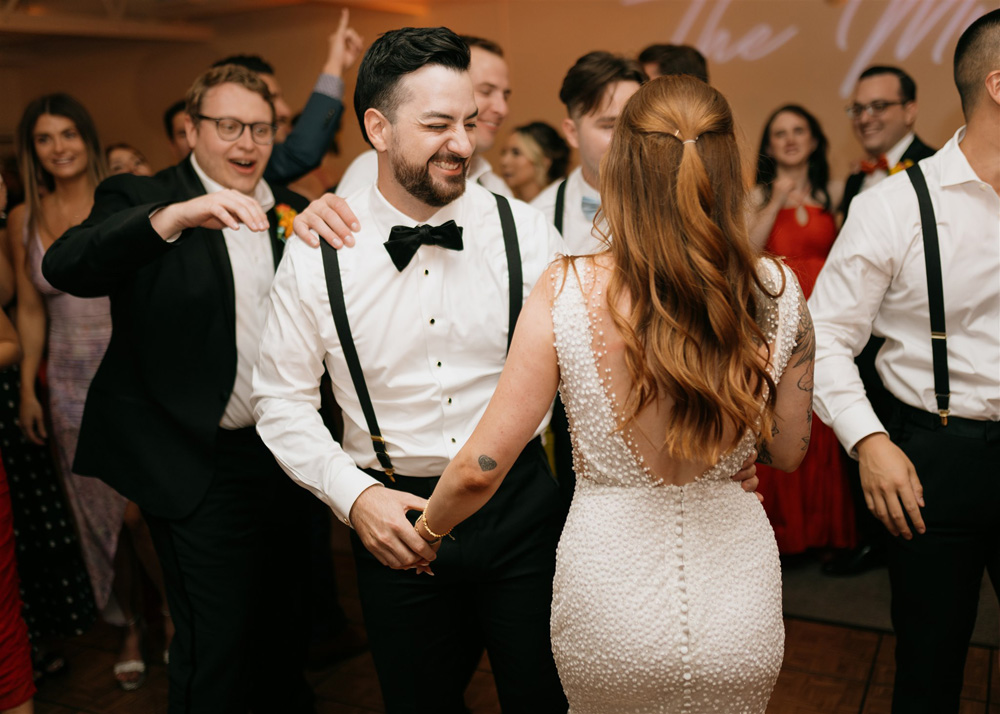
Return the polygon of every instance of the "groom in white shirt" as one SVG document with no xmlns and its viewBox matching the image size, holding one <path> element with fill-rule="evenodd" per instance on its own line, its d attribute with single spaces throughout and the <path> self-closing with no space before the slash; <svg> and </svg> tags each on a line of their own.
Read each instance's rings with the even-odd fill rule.
<svg viewBox="0 0 1000 714">
<path fill-rule="evenodd" d="M 343 339 L 332 317 L 329 258 L 300 240 L 290 242 L 275 279 L 254 382 L 253 400 L 258 431 L 288 475 L 325 502 L 355 531 L 352 535 L 365 623 L 388 712 L 464 712 L 463 693 L 485 645 L 505 712 L 561 712 L 568 708 L 552 660 L 548 628 L 556 544 L 568 505 L 551 472 L 537 438 L 528 446 L 492 501 L 444 542 L 437 556 L 410 525 L 412 519 L 485 410 L 505 361 L 511 317 L 562 243 L 542 214 L 522 203 L 499 198 L 465 179 L 474 148 L 477 108 L 468 72 L 469 48 L 447 28 L 410 28 L 386 33 L 371 46 L 360 67 L 354 105 L 366 138 L 378 152 L 378 180 L 346 197 L 359 222 L 355 246 L 336 255 L 350 336 Z M 318 414 L 320 378 L 327 367 L 346 421 L 343 448 L 333 441 Z M 298 220 L 324 234 L 339 199 L 329 196 L 314 203 Z M 355 347 L 364 381 L 353 379 L 344 348 Z M 434 578 L 407 568 L 431 561 Z M 363 394 L 369 394 L 376 430 L 365 413 Z M 512 255 L 504 248 L 513 228 L 517 242 Z M 506 231 L 501 218 L 504 204 L 512 211 Z M 522 276 L 511 289 L 510 274 L 517 268 Z"/>
</svg>

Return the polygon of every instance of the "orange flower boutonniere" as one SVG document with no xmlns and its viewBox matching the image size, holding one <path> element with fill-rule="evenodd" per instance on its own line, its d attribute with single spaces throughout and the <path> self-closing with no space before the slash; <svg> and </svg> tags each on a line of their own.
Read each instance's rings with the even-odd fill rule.
<svg viewBox="0 0 1000 714">
<path fill-rule="evenodd" d="M 906 170 L 914 165 L 914 162 L 910 159 L 906 159 L 901 161 L 889 170 L 889 175 L 892 175 L 902 171 Z"/>
<path fill-rule="evenodd" d="M 292 235 L 293 229 L 293 222 L 298 212 L 286 204 L 280 204 L 275 207 L 275 211 L 278 219 L 277 235 L 278 239 L 284 242 Z"/>
</svg>

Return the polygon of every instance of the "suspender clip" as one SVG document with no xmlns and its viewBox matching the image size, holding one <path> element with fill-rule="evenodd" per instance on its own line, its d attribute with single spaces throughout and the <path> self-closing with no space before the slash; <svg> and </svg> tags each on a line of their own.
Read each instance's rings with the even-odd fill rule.
<svg viewBox="0 0 1000 714">
<path fill-rule="evenodd" d="M 941 426 L 947 426 L 948 420 L 948 416 L 951 410 L 947 409 L 939 409 L 939 414 L 941 421 Z"/>
<path fill-rule="evenodd" d="M 931 336 L 932 340 L 946 340 L 946 332 L 938 332 L 932 331 Z"/>
<path fill-rule="evenodd" d="M 386 475 L 395 484 L 394 473 L 394 468 L 386 450 L 385 441 L 381 435 L 370 435 L 373 442 L 373 446 L 376 456 Z"/>
</svg>

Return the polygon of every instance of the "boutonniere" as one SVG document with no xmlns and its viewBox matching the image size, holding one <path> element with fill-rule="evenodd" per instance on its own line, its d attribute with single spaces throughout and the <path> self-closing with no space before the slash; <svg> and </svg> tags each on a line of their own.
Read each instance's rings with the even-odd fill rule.
<svg viewBox="0 0 1000 714">
<path fill-rule="evenodd" d="M 277 238 L 284 242 L 292 235 L 293 229 L 293 222 L 298 212 L 286 204 L 280 204 L 275 207 L 275 212 L 278 219 Z"/>
<path fill-rule="evenodd" d="M 891 168 L 888 173 L 892 175 L 902 171 L 906 170 L 914 165 L 914 161 L 910 159 L 904 159 Z"/>
</svg>

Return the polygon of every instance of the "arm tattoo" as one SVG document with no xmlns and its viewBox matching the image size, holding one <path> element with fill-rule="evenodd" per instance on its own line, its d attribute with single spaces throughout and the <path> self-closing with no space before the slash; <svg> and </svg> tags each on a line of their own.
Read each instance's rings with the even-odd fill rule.
<svg viewBox="0 0 1000 714">
<path fill-rule="evenodd" d="M 478 462 L 482 472 L 486 472 L 494 470 L 497 466 L 497 462 L 493 459 L 486 455 L 482 455 L 478 457 Z"/>
<path fill-rule="evenodd" d="M 807 364 L 811 366 L 798 382 L 798 387 L 803 391 L 812 392 L 814 387 L 811 365 L 815 359 L 816 344 L 813 323 L 804 296 L 800 290 L 799 295 L 799 311 L 800 317 L 796 333 L 795 344 L 789 361 L 794 368 Z"/>
</svg>

